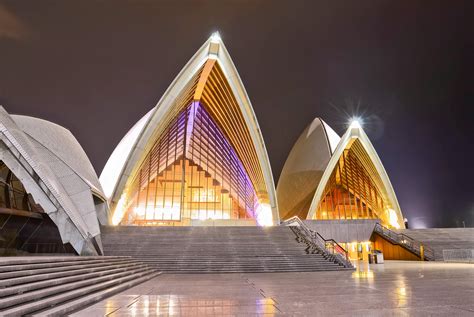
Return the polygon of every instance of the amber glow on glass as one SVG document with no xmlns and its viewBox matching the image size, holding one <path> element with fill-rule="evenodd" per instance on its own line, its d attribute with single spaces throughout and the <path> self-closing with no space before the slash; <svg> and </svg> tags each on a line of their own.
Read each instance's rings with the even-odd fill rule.
<svg viewBox="0 0 474 317">
<path fill-rule="evenodd" d="M 160 138 L 154 144 L 144 160 L 129 188 L 120 223 L 140 225 L 189 225 L 191 220 L 224 219 L 254 219 L 262 226 L 272 222 L 271 215 L 266 204 L 260 204 L 253 185 L 237 154 L 219 127 L 201 103 L 193 102 L 177 115 Z"/>
<path fill-rule="evenodd" d="M 322 198 L 316 213 L 316 219 L 320 220 L 333 219 L 374 219 L 381 218 L 385 211 L 385 204 L 380 191 L 376 186 L 374 181 L 355 151 L 350 148 L 345 150 L 335 167 L 327 184 Z"/>
</svg>

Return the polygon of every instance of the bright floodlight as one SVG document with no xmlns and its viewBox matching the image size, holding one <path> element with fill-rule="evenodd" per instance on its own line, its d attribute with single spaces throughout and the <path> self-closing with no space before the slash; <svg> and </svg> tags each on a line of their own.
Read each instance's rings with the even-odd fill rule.
<svg viewBox="0 0 474 317">
<path fill-rule="evenodd" d="M 362 127 L 362 123 L 360 118 L 356 117 L 352 118 L 351 117 L 350 123 L 350 127 L 353 128 L 360 128 Z"/>
<path fill-rule="evenodd" d="M 211 41 L 214 42 L 220 42 L 221 40 L 221 39 L 220 35 L 218 31 L 214 32 L 211 36 Z"/>
</svg>

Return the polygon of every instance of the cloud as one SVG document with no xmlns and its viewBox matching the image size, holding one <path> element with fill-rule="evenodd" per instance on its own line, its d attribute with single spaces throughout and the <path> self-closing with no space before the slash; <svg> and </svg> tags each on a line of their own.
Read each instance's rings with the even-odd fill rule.
<svg viewBox="0 0 474 317">
<path fill-rule="evenodd" d="M 3 38 L 15 39 L 17 40 L 25 38 L 28 34 L 28 29 L 24 23 L 14 14 L 10 11 L 3 5 L 0 4 L 0 39 Z"/>
</svg>

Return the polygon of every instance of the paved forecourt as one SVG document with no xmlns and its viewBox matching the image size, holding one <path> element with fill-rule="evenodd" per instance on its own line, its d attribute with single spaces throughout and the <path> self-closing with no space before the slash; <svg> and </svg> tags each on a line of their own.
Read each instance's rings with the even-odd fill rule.
<svg viewBox="0 0 474 317">
<path fill-rule="evenodd" d="M 358 316 L 400 316 L 427 315 L 474 316 L 474 264 L 453 264 L 443 263 L 388 261 L 383 264 L 359 267 L 356 271 L 333 272 L 236 274 L 165 274 L 93 305 L 86 309 L 75 313 L 73 316 L 174 316 L 180 315 L 223 316 L 281 316 L 329 316 L 345 315 Z"/>
</svg>

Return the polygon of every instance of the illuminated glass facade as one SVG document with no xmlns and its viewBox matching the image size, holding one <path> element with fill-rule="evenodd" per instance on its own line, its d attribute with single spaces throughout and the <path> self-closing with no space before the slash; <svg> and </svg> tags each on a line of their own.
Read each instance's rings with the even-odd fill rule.
<svg viewBox="0 0 474 317">
<path fill-rule="evenodd" d="M 315 219 L 321 220 L 334 219 L 376 219 L 384 217 L 385 204 L 376 182 L 371 175 L 369 161 L 364 162 L 364 152 L 363 147 L 359 140 L 355 140 L 350 147 L 345 149 L 343 153 L 340 157 L 325 187 L 323 195 L 315 214 Z"/>
<path fill-rule="evenodd" d="M 189 225 L 192 220 L 221 219 L 256 219 L 255 211 L 258 206 L 257 195 L 250 179 L 236 152 L 220 128 L 202 103 L 195 101 L 183 109 L 168 126 L 163 134 L 153 145 L 143 161 L 131 184 L 125 208 L 125 214 L 120 224 L 149 225 Z"/>
<path fill-rule="evenodd" d="M 156 106 L 130 129 L 112 153 L 100 177 L 110 208 L 110 221 L 113 225 L 215 225 L 222 226 L 249 225 L 269 226 L 278 223 L 275 188 L 269 161 L 264 142 L 253 108 L 229 54 L 218 36 L 213 36 L 200 48 L 174 80 Z M 200 220 L 209 220 L 206 224 Z"/>
</svg>

